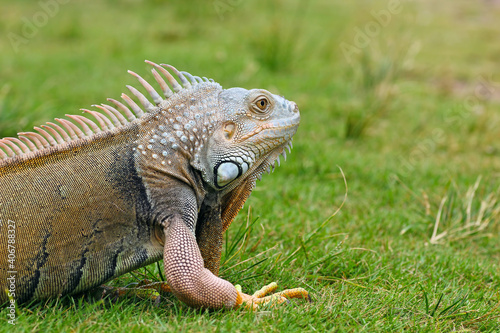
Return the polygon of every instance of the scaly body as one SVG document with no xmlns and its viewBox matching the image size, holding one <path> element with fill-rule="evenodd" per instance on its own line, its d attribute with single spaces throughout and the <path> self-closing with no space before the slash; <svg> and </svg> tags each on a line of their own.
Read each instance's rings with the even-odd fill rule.
<svg viewBox="0 0 500 333">
<path fill-rule="evenodd" d="M 2 223 L 0 238 L 0 286 L 2 290 L 10 289 L 9 277 L 15 276 L 15 300 L 21 302 L 77 293 L 88 290 L 124 273 L 162 259 L 168 284 L 176 296 L 191 306 L 212 308 L 235 307 L 243 303 L 259 303 L 260 299 L 240 293 L 231 283 L 218 277 L 223 234 L 250 194 L 258 178 L 271 167 L 290 144 L 300 120 L 297 105 L 264 90 L 224 89 L 213 81 L 178 72 L 174 67 L 152 64 L 152 73 L 162 92 L 162 96 L 145 80 L 133 73 L 151 97 L 152 102 L 133 87 L 128 87 L 141 106 L 123 93 L 124 104 L 112 99 L 113 106 L 103 104 L 99 106 L 100 112 L 84 110 L 96 120 L 81 116 L 68 116 L 72 121 L 60 119 L 35 128 L 36 132 L 19 133 L 19 138 L 0 139 L 0 219 Z M 8 294 L 1 292 L 0 302 L 8 301 Z M 12 248 L 15 252 L 15 261 L 8 261 Z M 165 69 L 169 68 L 177 76 L 177 80 Z M 308 294 L 301 291 L 299 298 Z"/>
</svg>

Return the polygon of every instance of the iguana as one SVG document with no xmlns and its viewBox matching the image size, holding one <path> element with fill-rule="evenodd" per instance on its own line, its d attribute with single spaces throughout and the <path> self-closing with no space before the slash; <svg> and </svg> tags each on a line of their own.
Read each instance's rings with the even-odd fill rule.
<svg viewBox="0 0 500 333">
<path fill-rule="evenodd" d="M 129 71 L 140 83 L 152 101 L 134 87 L 127 86 L 139 104 L 125 94 L 120 95 L 125 103 L 108 98 L 113 105 L 93 105 L 101 111 L 81 109 L 95 120 L 79 115 L 66 115 L 70 120 L 60 118 L 18 136 L 0 139 L 0 303 L 5 303 L 11 295 L 18 303 L 87 291 L 125 273 L 163 259 L 165 276 L 170 289 L 180 300 L 193 307 L 220 308 L 253 307 L 270 300 L 259 295 L 250 296 L 239 291 L 229 282 L 218 277 L 223 234 L 244 204 L 261 175 L 273 168 L 281 154 L 285 157 L 300 121 L 299 109 L 295 103 L 261 89 L 248 90 L 241 88 L 224 89 L 211 79 L 203 78 L 179 71 L 172 66 L 145 61 L 152 66 L 152 74 L 163 96 L 149 83 L 136 73 Z M 305 289 L 297 288 L 278 293 L 279 300 L 289 297 L 309 297 Z"/>
</svg>

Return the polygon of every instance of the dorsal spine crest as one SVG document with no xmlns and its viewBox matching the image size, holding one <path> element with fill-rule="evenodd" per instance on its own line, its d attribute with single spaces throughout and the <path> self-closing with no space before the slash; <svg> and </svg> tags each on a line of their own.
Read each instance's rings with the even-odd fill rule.
<svg viewBox="0 0 500 333">
<path fill-rule="evenodd" d="M 185 72 L 178 71 L 175 67 L 168 65 L 159 65 L 149 61 L 145 61 L 153 66 L 152 73 L 162 92 L 163 99 L 153 86 L 136 73 L 127 71 L 139 81 L 152 99 L 153 104 L 138 90 L 131 86 L 126 86 L 139 102 L 141 107 L 129 96 L 123 93 L 121 96 L 125 103 L 111 98 L 107 99 L 115 106 L 104 104 L 92 106 L 99 109 L 99 111 L 81 109 L 83 113 L 92 116 L 95 120 L 89 118 L 82 115 L 65 115 L 71 120 L 56 118 L 55 120 L 58 124 L 51 122 L 34 128 L 36 132 L 24 132 L 18 133 L 18 138 L 7 137 L 0 140 L 0 166 L 8 164 L 20 157 L 26 158 L 40 156 L 45 153 L 49 154 L 60 149 L 68 149 L 68 144 L 84 138 L 91 139 L 95 136 L 127 129 L 133 121 L 144 119 L 146 115 L 156 112 L 169 113 L 176 119 L 184 115 L 179 114 L 180 104 L 173 107 L 171 99 L 175 96 L 177 100 L 183 100 L 187 102 L 192 93 L 199 96 L 198 90 L 207 87 L 206 82 L 210 86 L 221 88 L 211 80 L 203 79 Z M 191 139 L 191 136 L 180 136 L 181 142 Z M 172 70 L 177 79 L 166 69 Z M 161 75 L 167 79 L 167 83 Z M 180 143 L 175 143 L 181 147 Z"/>
</svg>

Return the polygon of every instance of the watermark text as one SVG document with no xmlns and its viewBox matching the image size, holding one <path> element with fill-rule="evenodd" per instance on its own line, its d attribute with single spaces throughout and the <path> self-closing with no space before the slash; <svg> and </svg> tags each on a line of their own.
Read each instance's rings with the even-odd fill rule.
<svg viewBox="0 0 500 333">
<path fill-rule="evenodd" d="M 61 5 L 68 3 L 71 0 L 42 0 L 37 3 L 41 9 L 37 11 L 30 17 L 24 16 L 21 18 L 22 26 L 19 33 L 10 31 L 7 35 L 7 37 L 15 53 L 18 53 L 22 45 L 28 44 L 31 39 L 35 38 L 41 28 L 42 28 L 48 23 L 50 18 L 52 18 L 58 14 Z"/>
</svg>

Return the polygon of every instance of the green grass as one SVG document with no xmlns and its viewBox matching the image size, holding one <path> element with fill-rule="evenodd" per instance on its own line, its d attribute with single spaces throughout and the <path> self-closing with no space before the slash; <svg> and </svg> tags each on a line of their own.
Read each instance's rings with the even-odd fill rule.
<svg viewBox="0 0 500 333">
<path fill-rule="evenodd" d="M 214 78 L 225 87 L 266 88 L 298 103 L 303 118 L 290 157 L 274 174 L 264 177 L 229 230 L 225 258 L 230 258 L 222 268 L 222 276 L 249 292 L 275 280 L 281 288 L 304 287 L 311 292 L 314 303 L 298 302 L 253 313 L 242 311 L 213 312 L 193 310 L 168 295 L 157 308 L 147 300 L 129 299 L 115 303 L 91 302 L 75 296 L 18 308 L 16 332 L 69 331 L 187 331 L 270 332 L 293 331 L 380 332 L 495 332 L 500 330 L 500 220 L 498 213 L 500 150 L 498 131 L 500 124 L 500 46 L 498 42 L 500 9 L 493 1 L 474 2 L 463 0 L 402 2 L 401 10 L 362 47 L 346 60 L 340 47 L 341 43 L 354 44 L 356 32 L 375 20 L 370 12 L 386 10 L 389 1 L 251 1 L 192 1 L 183 3 L 134 1 L 68 2 L 14 53 L 7 33 L 21 34 L 24 16 L 29 20 L 41 10 L 39 2 L 7 0 L 2 2 L 0 14 L 0 137 L 9 136 L 63 115 L 119 95 L 133 80 L 126 72 L 127 68 L 147 77 L 144 59 L 169 63 L 195 74 Z M 338 165 L 345 172 L 349 196 L 341 211 L 323 226 L 323 222 L 341 205 L 346 190 Z M 5 310 L 0 311 L 0 331 L 10 331 Z M 112 282 L 121 286 L 136 280 L 131 274 Z M 145 274 L 159 278 L 155 264 Z M 481 227 L 467 224 L 479 220 Z M 139 278 L 146 270 L 133 273 Z"/>
</svg>

